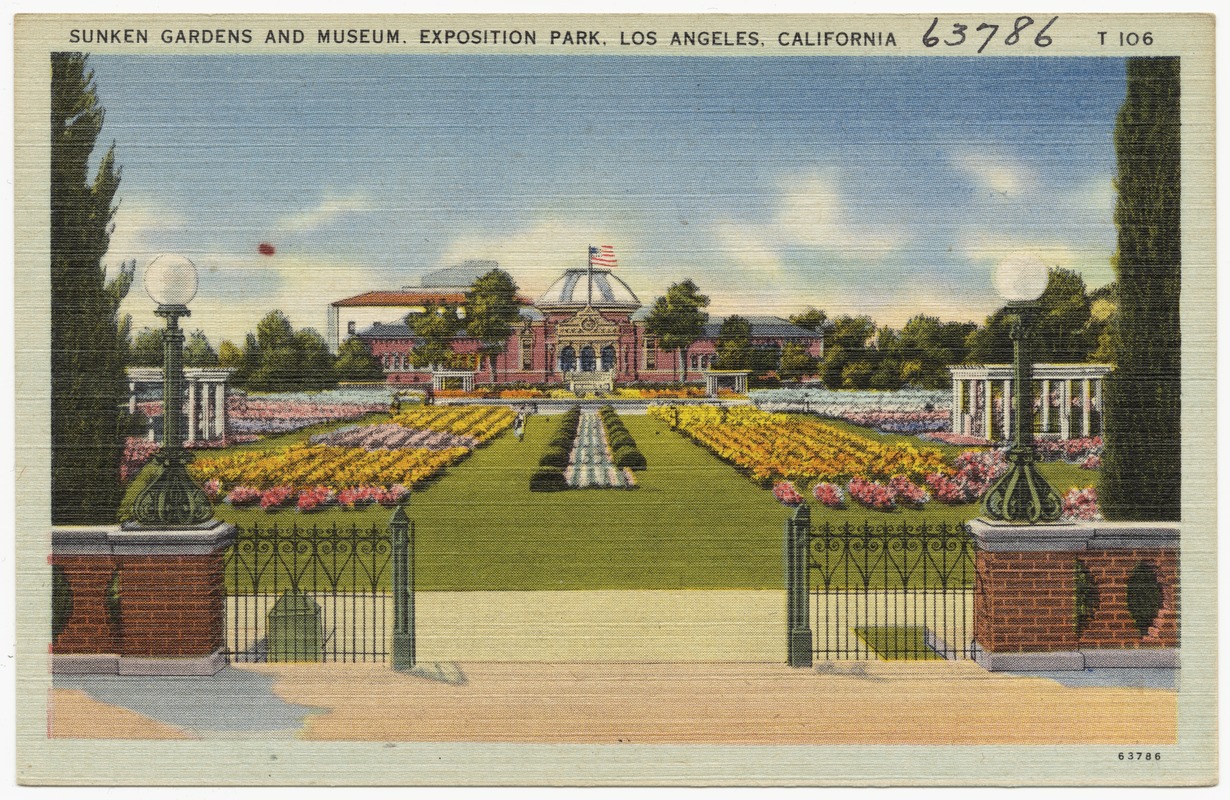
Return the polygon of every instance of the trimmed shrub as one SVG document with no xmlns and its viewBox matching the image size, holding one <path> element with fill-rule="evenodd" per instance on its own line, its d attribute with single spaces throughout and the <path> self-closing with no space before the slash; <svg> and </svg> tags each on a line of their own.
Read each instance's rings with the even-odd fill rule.
<svg viewBox="0 0 1230 800">
<path fill-rule="evenodd" d="M 621 468 L 629 468 L 635 470 L 644 470 L 647 464 L 644 456 L 636 447 L 622 447 L 613 452 L 615 466 Z"/>
<path fill-rule="evenodd" d="M 608 434 L 608 441 L 613 450 L 622 447 L 632 447 L 636 445 L 635 441 L 627 432 L 618 432 L 613 434 Z"/>
<path fill-rule="evenodd" d="M 563 491 L 569 488 L 562 471 L 557 468 L 545 467 L 539 469 L 531 476 L 529 487 L 531 492 L 544 492 Z"/>
<path fill-rule="evenodd" d="M 563 448 L 557 447 L 551 447 L 544 452 L 539 461 L 540 466 L 557 468 L 561 469 L 569 464 L 569 451 Z"/>
</svg>

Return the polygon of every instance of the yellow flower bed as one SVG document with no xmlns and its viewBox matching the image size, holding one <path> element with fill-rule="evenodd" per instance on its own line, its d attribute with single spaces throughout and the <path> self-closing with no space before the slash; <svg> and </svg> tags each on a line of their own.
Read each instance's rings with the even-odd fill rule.
<svg viewBox="0 0 1230 800">
<path fill-rule="evenodd" d="M 440 470 L 461 460 L 470 452 L 467 448 L 457 447 L 439 451 L 425 449 L 369 450 L 318 445 L 298 445 L 278 450 L 242 452 L 217 458 L 198 458 L 188 468 L 199 482 L 217 478 L 225 489 L 241 484 L 262 490 L 281 485 L 298 489 L 322 486 L 338 489 L 363 485 L 390 485 L 399 483 L 408 486 L 422 482 Z"/>
<path fill-rule="evenodd" d="M 516 417 L 516 413 L 506 406 L 432 406 L 413 408 L 397 413 L 392 421 L 405 427 L 446 431 L 455 435 L 470 437 L 480 442 L 486 442 L 509 427 Z"/>
<path fill-rule="evenodd" d="M 679 429 L 721 458 L 746 470 L 753 479 L 762 482 L 783 479 L 808 483 L 819 481 L 844 482 L 854 477 L 883 481 L 900 474 L 920 483 L 929 472 L 952 473 L 937 449 L 887 444 L 820 422 L 746 407 L 727 409 L 724 420 L 721 410 L 710 406 L 678 407 Z M 669 423 L 673 420 L 675 411 L 664 407 L 652 407 L 650 414 Z"/>
</svg>

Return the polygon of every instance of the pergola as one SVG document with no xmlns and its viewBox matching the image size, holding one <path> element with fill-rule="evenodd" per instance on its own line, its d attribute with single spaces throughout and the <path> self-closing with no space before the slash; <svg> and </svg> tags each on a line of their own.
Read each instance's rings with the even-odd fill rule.
<svg viewBox="0 0 1230 800">
<path fill-rule="evenodd" d="M 225 439 L 227 417 L 226 404 L 228 380 L 234 370 L 227 368 L 188 367 L 183 370 L 188 398 L 183 410 L 187 420 L 186 443 Z M 129 383 L 129 413 L 136 414 L 137 388 L 142 385 L 163 385 L 163 370 L 159 367 L 131 367 L 126 370 Z"/>
<path fill-rule="evenodd" d="M 466 370 L 440 369 L 433 369 L 431 373 L 432 377 L 432 385 L 433 391 L 441 391 L 445 389 L 446 380 L 455 379 L 460 380 L 463 392 L 472 392 L 474 388 L 474 372 Z"/>
<path fill-rule="evenodd" d="M 703 370 L 706 387 L 706 394 L 711 397 L 716 396 L 720 388 L 728 388 L 739 394 L 747 394 L 747 381 L 750 371 L 724 370 Z"/>
<path fill-rule="evenodd" d="M 1079 422 L 1079 435 L 1084 437 L 1103 434 L 1102 404 L 1104 378 L 1113 368 L 1105 364 L 1033 364 L 1034 397 L 1040 402 L 1035 429 L 1039 436 L 1056 436 L 1060 439 L 1073 438 L 1074 415 Z M 966 365 L 949 368 L 952 378 L 952 431 L 962 435 L 981 436 L 988 440 L 996 439 L 996 404 L 999 400 L 999 430 L 1003 440 L 1011 439 L 1012 417 L 1013 368 L 1011 364 L 996 365 Z"/>
</svg>

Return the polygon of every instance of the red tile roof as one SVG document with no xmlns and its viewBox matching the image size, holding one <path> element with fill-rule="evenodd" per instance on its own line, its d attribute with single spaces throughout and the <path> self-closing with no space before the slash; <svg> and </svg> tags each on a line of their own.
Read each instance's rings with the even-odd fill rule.
<svg viewBox="0 0 1230 800">
<path fill-rule="evenodd" d="M 373 291 L 349 298 L 333 302 L 333 306 L 341 307 L 366 306 L 420 306 L 427 302 L 437 305 L 449 304 L 458 306 L 465 304 L 465 294 L 460 292 L 441 292 L 425 291 Z"/>
</svg>

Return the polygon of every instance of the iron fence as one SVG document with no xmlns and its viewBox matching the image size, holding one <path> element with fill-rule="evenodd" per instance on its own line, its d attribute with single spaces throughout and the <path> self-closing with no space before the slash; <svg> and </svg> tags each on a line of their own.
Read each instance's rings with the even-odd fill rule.
<svg viewBox="0 0 1230 800">
<path fill-rule="evenodd" d="M 973 603 L 975 588 L 975 542 L 967 527 L 959 523 L 912 521 L 885 523 L 823 523 L 812 529 L 808 507 L 802 505 L 787 523 L 788 647 L 792 666 L 810 665 L 813 657 L 828 660 L 859 659 L 952 659 L 973 657 Z"/>
<path fill-rule="evenodd" d="M 255 525 L 240 529 L 235 542 L 224 555 L 226 647 L 233 662 L 288 661 L 385 661 L 389 654 L 389 627 L 394 618 L 392 587 L 392 541 L 388 529 L 378 526 L 279 527 Z"/>
</svg>

